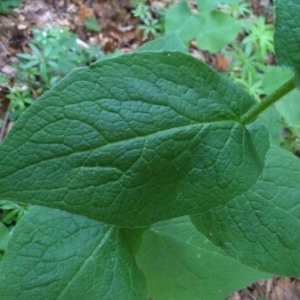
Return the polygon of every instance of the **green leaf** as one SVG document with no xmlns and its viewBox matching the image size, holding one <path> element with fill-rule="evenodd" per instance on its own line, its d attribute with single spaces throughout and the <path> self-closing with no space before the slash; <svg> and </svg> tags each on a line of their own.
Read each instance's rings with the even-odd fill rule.
<svg viewBox="0 0 300 300">
<path fill-rule="evenodd" d="M 18 299 L 22 300 L 35 299 L 75 299 L 122 299 L 135 300 L 147 299 L 146 283 L 142 274 L 136 265 L 133 253 L 124 236 L 117 228 L 94 221 L 84 217 L 57 210 L 38 207 L 34 207 L 24 216 L 15 228 L 2 262 L 0 286 L 2 300 Z"/>
<path fill-rule="evenodd" d="M 192 13 L 186 2 L 179 2 L 171 7 L 166 13 L 165 18 L 165 34 L 167 35 L 174 32 L 181 38 L 184 43 L 189 44 L 191 40 L 195 38 L 196 34 L 199 30 L 196 15 L 192 14 Z"/>
<path fill-rule="evenodd" d="M 300 86 L 300 58 L 299 54 L 300 40 L 300 22 L 299 15 L 300 7 L 299 0 L 277 0 L 275 8 L 276 8 L 275 34 L 274 36 L 276 59 L 278 64 L 283 67 L 287 67 L 292 68 L 295 73 L 296 77 L 297 85 Z"/>
<path fill-rule="evenodd" d="M 17 53 L 19 54 L 15 54 L 19 57 L 27 60 L 33 60 L 39 62 L 39 61 L 36 56 L 31 55 L 33 54 L 21 53 Z"/>
<path fill-rule="evenodd" d="M 17 7 L 21 2 L 21 0 L 1 0 L 0 3 L 0 15 L 1 13 L 5 14 L 9 13 L 9 11 L 11 7 Z"/>
<path fill-rule="evenodd" d="M 182 42 L 176 33 L 172 33 L 170 34 L 165 36 L 146 43 L 139 48 L 138 51 L 159 51 L 163 50 L 174 51 L 180 51 L 180 52 L 188 54 L 189 53 L 187 48 Z"/>
<path fill-rule="evenodd" d="M 214 11 L 206 10 L 198 14 L 192 14 L 186 2 L 180 2 L 172 7 L 166 12 L 165 24 L 166 34 L 173 32 L 177 33 L 184 43 L 189 44 L 191 40 L 196 39 L 200 49 L 214 53 L 219 51 L 235 39 L 241 30 L 241 27 L 237 21 L 227 14 L 219 11 Z"/>
<path fill-rule="evenodd" d="M 269 108 L 265 110 L 258 116 L 257 121 L 261 122 L 268 130 L 269 132 L 269 138 L 271 143 L 280 146 L 280 137 L 284 128 L 284 127 L 281 116 L 274 106 L 270 106 Z"/>
<path fill-rule="evenodd" d="M 40 62 L 37 60 L 33 60 L 31 61 L 30 61 L 21 65 L 21 67 L 24 71 L 25 70 L 32 68 L 34 66 L 38 65 Z"/>
<path fill-rule="evenodd" d="M 6 250 L 7 244 L 9 240 L 10 236 L 9 230 L 1 221 L 0 223 L 0 252 L 2 249 L 2 251 Z"/>
<path fill-rule="evenodd" d="M 266 68 L 266 71 L 262 76 L 261 80 L 262 84 L 262 88 L 265 94 L 268 95 L 272 93 L 286 82 L 292 78 L 293 78 L 294 74 L 291 70 L 276 66 L 277 67 L 273 67 L 269 66 L 271 67 Z"/>
<path fill-rule="evenodd" d="M 101 31 L 101 28 L 97 20 L 93 17 L 87 17 L 84 22 L 84 25 L 88 30 L 97 32 Z"/>
<path fill-rule="evenodd" d="M 9 83 L 10 79 L 9 76 L 8 76 L 1 74 L 0 75 L 0 84 L 4 84 Z"/>
<path fill-rule="evenodd" d="M 104 60 L 73 72 L 31 106 L 19 119 L 0 146 L 0 197 L 8 200 L 57 208 L 123 227 L 145 226 L 163 220 L 189 214 L 195 214 L 223 204 L 248 190 L 259 176 L 264 165 L 265 155 L 269 146 L 268 133 L 262 125 L 252 123 L 245 128 L 240 122 L 241 117 L 257 103 L 240 87 L 224 78 L 205 64 L 189 55 L 172 52 L 142 52 Z"/>
<path fill-rule="evenodd" d="M 200 49 L 206 51 L 213 53 L 219 52 L 223 48 L 234 40 L 238 35 L 241 30 L 241 26 L 237 21 L 227 14 L 219 11 L 212 11 L 208 13 L 199 14 L 197 18 L 198 24 L 199 29 L 196 36 L 196 40 Z"/>
<path fill-rule="evenodd" d="M 197 0 L 198 9 L 201 11 L 203 11 L 211 9 L 217 6 L 217 5 L 224 4 L 235 4 L 241 2 L 241 0 Z"/>
<path fill-rule="evenodd" d="M 283 276 L 300 277 L 300 209 L 299 202 L 300 184 L 299 180 L 300 166 L 300 160 L 287 151 L 272 145 L 268 152 L 265 169 L 261 177 L 253 187 L 246 193 L 233 199 L 226 204 L 193 217 L 192 220 L 198 229 L 214 243 L 220 247 L 227 253 L 243 263 L 263 271 Z"/>
<path fill-rule="evenodd" d="M 285 124 L 291 128 L 296 135 L 300 138 L 300 104 L 299 100 L 300 94 L 299 90 L 294 89 L 296 90 L 294 90 L 283 97 L 275 104 L 277 110 L 283 118 L 285 122 Z"/>
<path fill-rule="evenodd" d="M 208 239 L 198 232 L 187 217 L 180 218 L 158 223 L 154 225 L 144 234 L 142 246 L 137 256 L 137 261 L 146 276 L 149 289 L 149 295 L 154 299 L 167 299 L 180 300 L 184 299 L 193 300 L 203 299 L 208 300 L 218 300 L 223 299 L 229 294 L 246 286 L 259 279 L 270 277 L 269 275 L 241 264 L 229 256 L 218 247 L 214 246 Z"/>
</svg>

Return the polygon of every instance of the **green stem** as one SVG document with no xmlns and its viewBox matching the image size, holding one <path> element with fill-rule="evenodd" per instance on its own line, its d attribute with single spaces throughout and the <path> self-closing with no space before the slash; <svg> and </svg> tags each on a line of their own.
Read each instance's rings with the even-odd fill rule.
<svg viewBox="0 0 300 300">
<path fill-rule="evenodd" d="M 296 79 L 292 78 L 286 82 L 263 100 L 262 102 L 256 105 L 245 114 L 241 119 L 241 124 L 245 125 L 249 123 L 255 119 L 258 115 L 270 106 L 280 99 L 291 91 L 296 88 L 295 80 Z"/>
</svg>

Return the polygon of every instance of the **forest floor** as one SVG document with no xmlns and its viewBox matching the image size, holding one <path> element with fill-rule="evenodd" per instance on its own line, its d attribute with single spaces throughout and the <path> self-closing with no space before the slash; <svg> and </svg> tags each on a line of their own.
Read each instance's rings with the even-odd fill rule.
<svg viewBox="0 0 300 300">
<path fill-rule="evenodd" d="M 0 136 L 1 141 L 11 124 L 7 116 L 9 100 L 5 98 L 9 84 L 14 81 L 15 69 L 11 66 L 17 59 L 15 54 L 29 52 L 28 44 L 32 39 L 32 28 L 42 29 L 46 26 L 68 27 L 78 35 L 78 42 L 83 48 L 92 45 L 100 45 L 105 54 L 113 53 L 117 49 L 123 52 L 132 52 L 151 38 L 144 38 L 142 32 L 138 27 L 140 19 L 132 15 L 133 6 L 129 0 L 111 1 L 55 0 L 50 1 L 36 0 L 25 0 L 18 8 L 14 9 L 7 15 L 0 15 L 0 73 L 7 75 L 11 78 L 11 82 L 6 84 L 0 84 L 0 97 L 2 104 L 0 111 L 0 117 L 4 122 L 1 129 Z M 226 300 L 300 300 L 300 283 L 298 279 L 273 276 L 273 279 L 259 281 L 244 289 L 229 296 Z M 210 64 L 216 69 L 221 71 L 227 68 L 228 62 L 222 56 L 214 55 L 208 56 L 193 46 L 189 49 L 194 56 Z M 101 32 L 91 32 L 85 28 L 84 23 L 88 16 L 97 20 L 101 28 Z M 262 6 L 270 4 L 270 0 L 251 0 L 253 12 L 259 16 Z M 169 0 L 154 0 L 147 2 L 154 11 L 159 8 L 169 6 Z"/>
</svg>

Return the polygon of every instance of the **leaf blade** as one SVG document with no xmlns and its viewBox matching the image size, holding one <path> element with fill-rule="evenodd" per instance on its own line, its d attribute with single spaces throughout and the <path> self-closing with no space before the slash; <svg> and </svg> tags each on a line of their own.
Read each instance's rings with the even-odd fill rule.
<svg viewBox="0 0 300 300">
<path fill-rule="evenodd" d="M 115 299 L 122 295 L 123 299 L 146 299 L 147 294 L 145 282 L 143 276 L 136 266 L 134 256 L 124 236 L 114 227 L 99 223 L 81 216 L 73 215 L 62 211 L 38 207 L 33 207 L 21 220 L 15 229 L 10 241 L 2 263 L 0 288 L 2 299 L 27 299 L 31 298 L 40 299 L 105 299 Z"/>
<path fill-rule="evenodd" d="M 296 0 L 287 1 L 283 0 L 277 0 L 275 8 L 276 15 L 275 26 L 275 33 L 274 37 L 276 58 L 279 66 L 285 67 L 292 68 L 295 73 L 296 77 L 297 84 L 299 87 L 300 65 L 299 54 L 300 37 L 299 30 L 300 26 L 300 22 L 298 16 L 300 9 L 299 2 Z"/>
<path fill-rule="evenodd" d="M 229 255 L 246 264 L 264 271 L 283 276 L 299 277 L 299 229 L 300 223 L 299 202 L 298 198 L 300 186 L 298 180 L 300 167 L 299 160 L 287 151 L 272 145 L 267 155 L 266 166 L 262 176 L 252 188 L 243 195 L 237 197 L 225 205 L 197 216 L 193 216 L 192 220 L 196 227 L 210 239 L 215 244 L 219 246 Z"/>
<path fill-rule="evenodd" d="M 197 16 L 198 26 L 200 29 L 195 37 L 198 45 L 201 50 L 208 51 L 212 53 L 217 53 L 233 41 L 238 35 L 242 29 L 239 23 L 233 18 L 227 14 L 219 11 L 210 11 L 212 12 L 201 13 Z"/>
<path fill-rule="evenodd" d="M 20 118 L 1 146 L 0 195 L 5 199 L 62 209 L 122 227 L 146 226 L 155 222 L 187 214 L 194 214 L 225 202 L 248 189 L 256 181 L 264 165 L 265 154 L 269 146 L 267 130 L 255 123 L 245 127 L 238 121 L 256 102 L 241 88 L 222 77 L 210 68 L 197 60 L 181 53 L 167 52 L 144 52 L 101 61 L 87 68 L 82 68 L 68 76 L 27 110 L 25 116 Z"/>
<path fill-rule="evenodd" d="M 187 217 L 179 218 L 154 224 L 144 235 L 141 249 L 137 256 L 137 261 L 146 276 L 149 289 L 149 296 L 155 299 L 168 299 L 179 300 L 183 299 L 196 300 L 200 299 L 215 300 L 222 299 L 231 293 L 244 287 L 260 279 L 271 276 L 241 264 L 230 257 L 219 248 L 210 243 L 208 239 L 198 232 Z"/>
</svg>

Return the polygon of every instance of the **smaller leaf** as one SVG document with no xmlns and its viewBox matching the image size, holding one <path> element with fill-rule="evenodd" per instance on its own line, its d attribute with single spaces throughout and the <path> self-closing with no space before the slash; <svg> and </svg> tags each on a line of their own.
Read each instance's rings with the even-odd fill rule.
<svg viewBox="0 0 300 300">
<path fill-rule="evenodd" d="M 133 252 L 124 235 L 118 228 L 94 221 L 84 217 L 57 210 L 38 207 L 32 207 L 15 228 L 2 262 L 0 282 L 1 300 L 7 300 L 16 299 L 21 300 L 36 299 L 59 300 L 70 299 L 74 300 L 79 299 L 99 299 L 112 300 L 116 299 L 141 300 L 147 298 L 146 284 L 142 274 L 136 265 Z"/>
<path fill-rule="evenodd" d="M 138 51 L 157 51 L 164 50 L 175 51 L 179 51 L 187 54 L 189 53 L 187 48 L 182 42 L 179 37 L 176 33 L 172 33 L 170 34 L 165 36 L 146 43 L 139 48 Z"/>
<path fill-rule="evenodd" d="M 24 53 L 19 53 L 15 55 L 19 56 L 18 57 L 29 60 L 36 60 L 38 59 L 34 56 L 30 54 Z"/>
<path fill-rule="evenodd" d="M 101 31 L 101 28 L 97 20 L 93 17 L 87 17 L 84 22 L 84 25 L 88 30 L 97 32 Z"/>
<path fill-rule="evenodd" d="M 262 88 L 266 95 L 269 95 L 294 76 L 294 74 L 291 70 L 276 66 L 277 67 L 270 67 L 266 68 L 266 71 L 262 76 L 261 80 L 262 84 Z"/>
<path fill-rule="evenodd" d="M 31 67 L 35 66 L 39 64 L 39 61 L 37 60 L 33 60 L 31 61 L 27 62 L 29 63 L 22 64 L 21 68 L 25 70 L 28 69 L 33 68 Z"/>
<path fill-rule="evenodd" d="M 234 198 L 226 204 L 192 217 L 193 222 L 199 230 L 216 245 L 220 247 L 228 254 L 243 263 L 263 271 L 283 276 L 300 277 L 300 207 L 299 203 L 300 185 L 299 179 L 300 167 L 299 159 L 284 149 L 271 145 L 267 155 L 265 168 L 259 180 L 253 185 L 249 191 Z"/>
<path fill-rule="evenodd" d="M 198 45 L 201 50 L 208 51 L 212 53 L 215 53 L 219 51 L 234 40 L 242 29 L 237 21 L 227 14 L 219 11 L 212 11 L 208 13 L 199 14 L 197 17 L 199 31 L 198 29 L 197 33 L 196 38 Z"/>
<path fill-rule="evenodd" d="M 10 237 L 9 229 L 1 222 L 0 223 L 0 250 L 5 251 Z"/>
<path fill-rule="evenodd" d="M 166 35 L 173 32 L 177 33 L 183 42 L 187 44 L 196 36 L 198 23 L 196 18 L 192 13 L 186 2 L 179 2 L 171 7 L 166 13 L 165 18 L 165 31 Z"/>
<path fill-rule="evenodd" d="M 36 56 L 38 58 L 42 56 L 40 49 L 34 44 L 33 43 L 29 43 L 28 45 Z"/>
<path fill-rule="evenodd" d="M 280 101 L 276 102 L 275 106 L 278 111 L 283 118 L 285 122 L 293 131 L 300 139 L 300 101 L 299 103 L 300 94 L 299 90 L 296 89 L 291 92 L 283 97 Z"/>
<path fill-rule="evenodd" d="M 10 78 L 8 76 L 1 74 L 0 75 L 0 84 L 4 84 L 9 82 Z"/>
<path fill-rule="evenodd" d="M 268 129 L 269 133 L 270 142 L 275 145 L 280 146 L 280 136 L 283 130 L 283 123 L 280 115 L 274 106 L 271 106 L 259 115 L 257 120 L 264 124 L 264 126 Z"/>
<path fill-rule="evenodd" d="M 241 2 L 241 0 L 197 0 L 198 9 L 202 12 L 206 10 L 207 10 L 211 9 L 219 4 L 233 4 Z"/>
<path fill-rule="evenodd" d="M 227 255 L 224 251 L 214 245 L 204 236 L 198 232 L 187 216 L 175 219 L 158 223 L 154 225 L 144 234 L 142 246 L 137 256 L 137 260 L 146 277 L 149 288 L 149 295 L 155 299 L 167 299 L 180 300 L 184 299 L 193 300 L 205 299 L 206 300 L 219 300 L 224 298 L 229 294 L 240 289 L 256 280 L 269 277 L 269 275 L 241 264 Z"/>
</svg>

